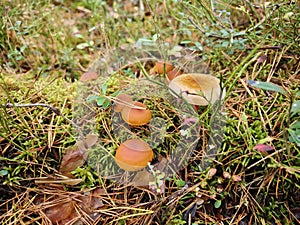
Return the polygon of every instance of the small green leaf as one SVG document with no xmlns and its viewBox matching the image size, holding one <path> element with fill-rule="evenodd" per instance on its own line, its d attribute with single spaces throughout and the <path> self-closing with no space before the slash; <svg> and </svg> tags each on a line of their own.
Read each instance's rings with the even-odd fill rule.
<svg viewBox="0 0 300 225">
<path fill-rule="evenodd" d="M 99 96 L 97 100 L 96 101 L 98 106 L 102 106 L 105 102 L 107 100 L 106 97 L 102 96 Z"/>
<path fill-rule="evenodd" d="M 105 109 L 111 105 L 111 102 L 107 100 L 108 101 L 105 101 L 102 105 L 103 108 Z"/>
<path fill-rule="evenodd" d="M 7 170 L 0 170 L 0 176 L 5 176 L 9 173 L 8 172 Z"/>
<path fill-rule="evenodd" d="M 102 94 L 105 95 L 106 95 L 107 89 L 107 85 L 105 82 L 102 86 Z"/>
<path fill-rule="evenodd" d="M 290 142 L 292 142 L 296 143 L 297 146 L 300 146 L 300 133 L 294 130 L 290 129 L 288 129 L 288 131 L 290 135 Z"/>
<path fill-rule="evenodd" d="M 300 100 L 295 101 L 292 105 L 291 112 L 294 113 L 300 113 Z"/>
<path fill-rule="evenodd" d="M 87 102 L 89 102 L 99 99 L 100 96 L 92 95 L 91 95 L 87 97 Z"/>
<path fill-rule="evenodd" d="M 121 92 L 121 90 L 119 90 L 110 95 L 113 97 L 115 97 L 118 96 Z"/>
<path fill-rule="evenodd" d="M 178 180 L 175 181 L 175 182 L 178 187 L 183 187 L 185 185 L 185 181 L 180 179 Z"/>
<path fill-rule="evenodd" d="M 286 91 L 281 87 L 272 83 L 268 82 L 257 81 L 251 80 L 247 80 L 247 83 L 251 86 L 262 89 L 263 90 L 279 92 L 279 93 L 286 94 Z"/>
<path fill-rule="evenodd" d="M 217 200 L 214 204 L 214 207 L 218 209 L 219 208 L 220 208 L 222 201 L 221 200 Z"/>
</svg>

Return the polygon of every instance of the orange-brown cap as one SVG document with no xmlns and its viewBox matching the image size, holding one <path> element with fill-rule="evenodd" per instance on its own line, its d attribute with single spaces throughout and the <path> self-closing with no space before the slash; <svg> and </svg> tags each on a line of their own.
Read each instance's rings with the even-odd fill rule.
<svg viewBox="0 0 300 225">
<path fill-rule="evenodd" d="M 163 74 L 164 72 L 166 73 L 170 71 L 175 67 L 169 62 L 158 61 L 155 65 L 153 69 L 154 69 L 155 72 L 159 74 Z"/>
<path fill-rule="evenodd" d="M 147 166 L 147 165 L 149 161 L 150 163 L 153 158 L 153 152 L 149 145 L 144 141 L 140 139 L 129 139 L 123 143 L 119 146 L 116 152 L 115 159 L 119 167 L 127 171 L 136 171 L 141 169 Z"/>
<path fill-rule="evenodd" d="M 132 103 L 135 107 L 136 105 L 136 108 L 132 107 L 126 107 L 122 109 L 121 114 L 122 117 L 125 122 L 132 126 L 141 126 L 147 124 L 151 120 L 152 116 L 152 115 L 149 109 L 146 108 L 148 107 L 144 104 L 140 102 L 134 102 Z"/>
<path fill-rule="evenodd" d="M 133 101 L 130 95 L 122 93 L 123 94 L 119 94 L 116 98 L 116 101 L 114 105 L 114 111 L 117 112 L 121 112 L 125 107 L 126 109 L 127 105 L 131 104 Z"/>
<path fill-rule="evenodd" d="M 173 70 L 167 72 L 166 75 L 166 79 L 167 83 L 171 82 L 172 80 L 178 76 L 179 76 L 184 73 L 183 72 L 183 71 L 179 69 L 173 68 L 175 69 L 171 69 Z"/>
</svg>

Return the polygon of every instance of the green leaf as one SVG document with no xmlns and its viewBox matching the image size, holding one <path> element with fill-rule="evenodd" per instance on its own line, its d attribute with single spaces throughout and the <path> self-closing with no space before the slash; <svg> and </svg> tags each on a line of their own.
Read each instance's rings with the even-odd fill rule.
<svg viewBox="0 0 300 225">
<path fill-rule="evenodd" d="M 105 109 L 111 105 L 111 102 L 107 100 L 108 101 L 105 101 L 102 105 L 103 108 Z"/>
<path fill-rule="evenodd" d="M 115 97 L 119 95 L 119 94 L 123 91 L 119 90 L 110 95 L 113 97 Z"/>
<path fill-rule="evenodd" d="M 103 95 L 106 95 L 107 89 L 107 85 L 105 82 L 102 86 L 102 91 Z"/>
<path fill-rule="evenodd" d="M 300 100 L 295 101 L 292 105 L 291 112 L 294 113 L 300 113 Z"/>
<path fill-rule="evenodd" d="M 5 176 L 9 173 L 8 172 L 7 170 L 0 170 L 0 176 Z"/>
<path fill-rule="evenodd" d="M 87 102 L 89 102 L 99 99 L 100 96 L 92 95 L 91 95 L 87 97 Z"/>
<path fill-rule="evenodd" d="M 222 201 L 221 200 L 217 200 L 214 204 L 214 207 L 218 209 L 219 208 L 220 208 Z"/>
<path fill-rule="evenodd" d="M 286 91 L 281 87 L 275 84 L 268 82 L 257 81 L 251 80 L 247 80 L 247 83 L 251 86 L 262 89 L 263 90 L 279 92 L 279 93 L 286 94 Z"/>
<path fill-rule="evenodd" d="M 290 133 L 290 138 L 289 138 L 291 142 L 297 143 L 295 144 L 298 146 L 300 146 L 300 133 L 295 131 L 296 130 L 288 129 L 289 135 Z"/>
<path fill-rule="evenodd" d="M 183 187 L 185 185 L 185 181 L 180 179 L 178 180 L 175 181 L 175 182 L 178 187 Z"/>
<path fill-rule="evenodd" d="M 106 97 L 100 96 L 99 97 L 96 101 L 98 106 L 102 106 L 105 102 L 107 100 Z"/>
<path fill-rule="evenodd" d="M 300 121 L 298 121 L 290 125 L 290 128 L 293 129 L 300 129 Z"/>
</svg>

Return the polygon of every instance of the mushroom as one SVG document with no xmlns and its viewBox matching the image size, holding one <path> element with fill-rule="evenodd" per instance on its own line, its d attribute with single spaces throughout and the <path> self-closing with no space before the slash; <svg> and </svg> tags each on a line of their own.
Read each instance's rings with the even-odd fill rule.
<svg viewBox="0 0 300 225">
<path fill-rule="evenodd" d="M 174 78 L 181 75 L 182 73 L 183 75 L 183 71 L 179 69 L 173 68 L 175 69 L 171 69 L 173 70 L 167 72 L 166 75 L 166 80 L 167 84 L 171 82 Z"/>
<path fill-rule="evenodd" d="M 191 73 L 187 74 L 183 74 L 174 78 L 169 84 L 169 88 L 173 91 L 170 92 L 174 95 L 176 94 L 181 96 L 189 103 L 193 105 L 204 106 L 209 104 L 209 103 L 213 104 L 215 102 L 219 99 L 221 94 L 220 81 L 219 79 L 213 76 L 207 74 L 197 73 Z M 225 92 L 223 89 L 221 100 L 225 97 Z"/>
<path fill-rule="evenodd" d="M 133 101 L 130 95 L 122 93 L 123 94 L 119 94 L 116 98 L 116 102 L 114 106 L 114 111 L 116 112 L 120 112 L 125 108 L 126 108 L 128 104 L 132 103 Z"/>
<path fill-rule="evenodd" d="M 125 122 L 132 126 L 141 126 L 146 124 L 151 120 L 152 116 L 152 115 L 149 109 L 145 108 L 148 107 L 144 104 L 140 102 L 134 102 L 130 103 L 137 107 L 126 107 L 122 109 L 121 114 L 122 117 Z"/>
<path fill-rule="evenodd" d="M 124 170 L 129 171 L 136 171 L 141 169 L 147 166 L 147 165 L 153 158 L 153 152 L 149 145 L 144 141 L 140 139 L 129 139 L 123 143 L 119 146 L 116 152 L 115 159 L 118 166 Z"/>
<path fill-rule="evenodd" d="M 155 70 L 153 71 L 159 74 L 163 74 L 164 72 L 167 73 L 173 69 L 175 67 L 169 62 L 158 61 L 155 65 L 153 69 Z"/>
</svg>

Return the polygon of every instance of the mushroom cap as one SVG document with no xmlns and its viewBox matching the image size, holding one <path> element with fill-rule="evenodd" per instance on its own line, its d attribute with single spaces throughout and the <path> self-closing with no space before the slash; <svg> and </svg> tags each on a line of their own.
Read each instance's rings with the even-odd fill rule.
<svg viewBox="0 0 300 225">
<path fill-rule="evenodd" d="M 183 75 L 183 71 L 180 69 L 175 68 L 171 70 L 166 73 L 166 82 L 169 83 L 176 77 L 181 75 L 182 73 Z"/>
<path fill-rule="evenodd" d="M 125 108 L 128 106 L 125 104 L 129 104 L 133 102 L 133 101 L 130 95 L 122 93 L 123 94 L 119 94 L 116 98 L 117 98 L 117 101 L 115 103 L 114 108 L 113 108 L 115 112 L 120 112 Z"/>
<path fill-rule="evenodd" d="M 153 158 L 153 152 L 149 145 L 144 141 L 140 139 L 129 139 L 120 145 L 116 152 L 115 159 L 118 166 L 123 169 L 127 171 L 136 171 L 141 169 L 147 166 L 147 165 L 149 161 L 150 163 Z"/>
<path fill-rule="evenodd" d="M 147 106 L 144 104 L 140 102 L 133 102 L 132 104 L 135 106 L 141 107 L 143 108 L 138 108 L 126 107 L 121 111 L 121 115 L 124 121 L 130 125 L 133 126 L 141 126 L 146 124 L 151 120 L 152 116 L 152 115 L 149 109 L 146 109 Z"/>
<path fill-rule="evenodd" d="M 154 69 L 155 72 L 159 74 L 163 74 L 165 71 L 166 73 L 170 71 L 175 67 L 171 64 L 173 63 L 168 62 L 158 61 L 155 65 L 153 69 Z M 164 68 L 165 66 L 165 70 Z"/>
<path fill-rule="evenodd" d="M 177 94 L 185 99 L 189 103 L 195 105 L 204 106 L 210 103 L 212 104 L 219 99 L 221 94 L 220 81 L 219 79 L 213 76 L 207 74 L 195 73 L 191 73 L 187 74 L 183 74 L 174 78 L 169 84 L 169 88 L 173 90 Z M 225 98 L 225 89 L 223 92 L 221 99 Z M 173 95 L 175 94 L 171 92 Z"/>
</svg>

